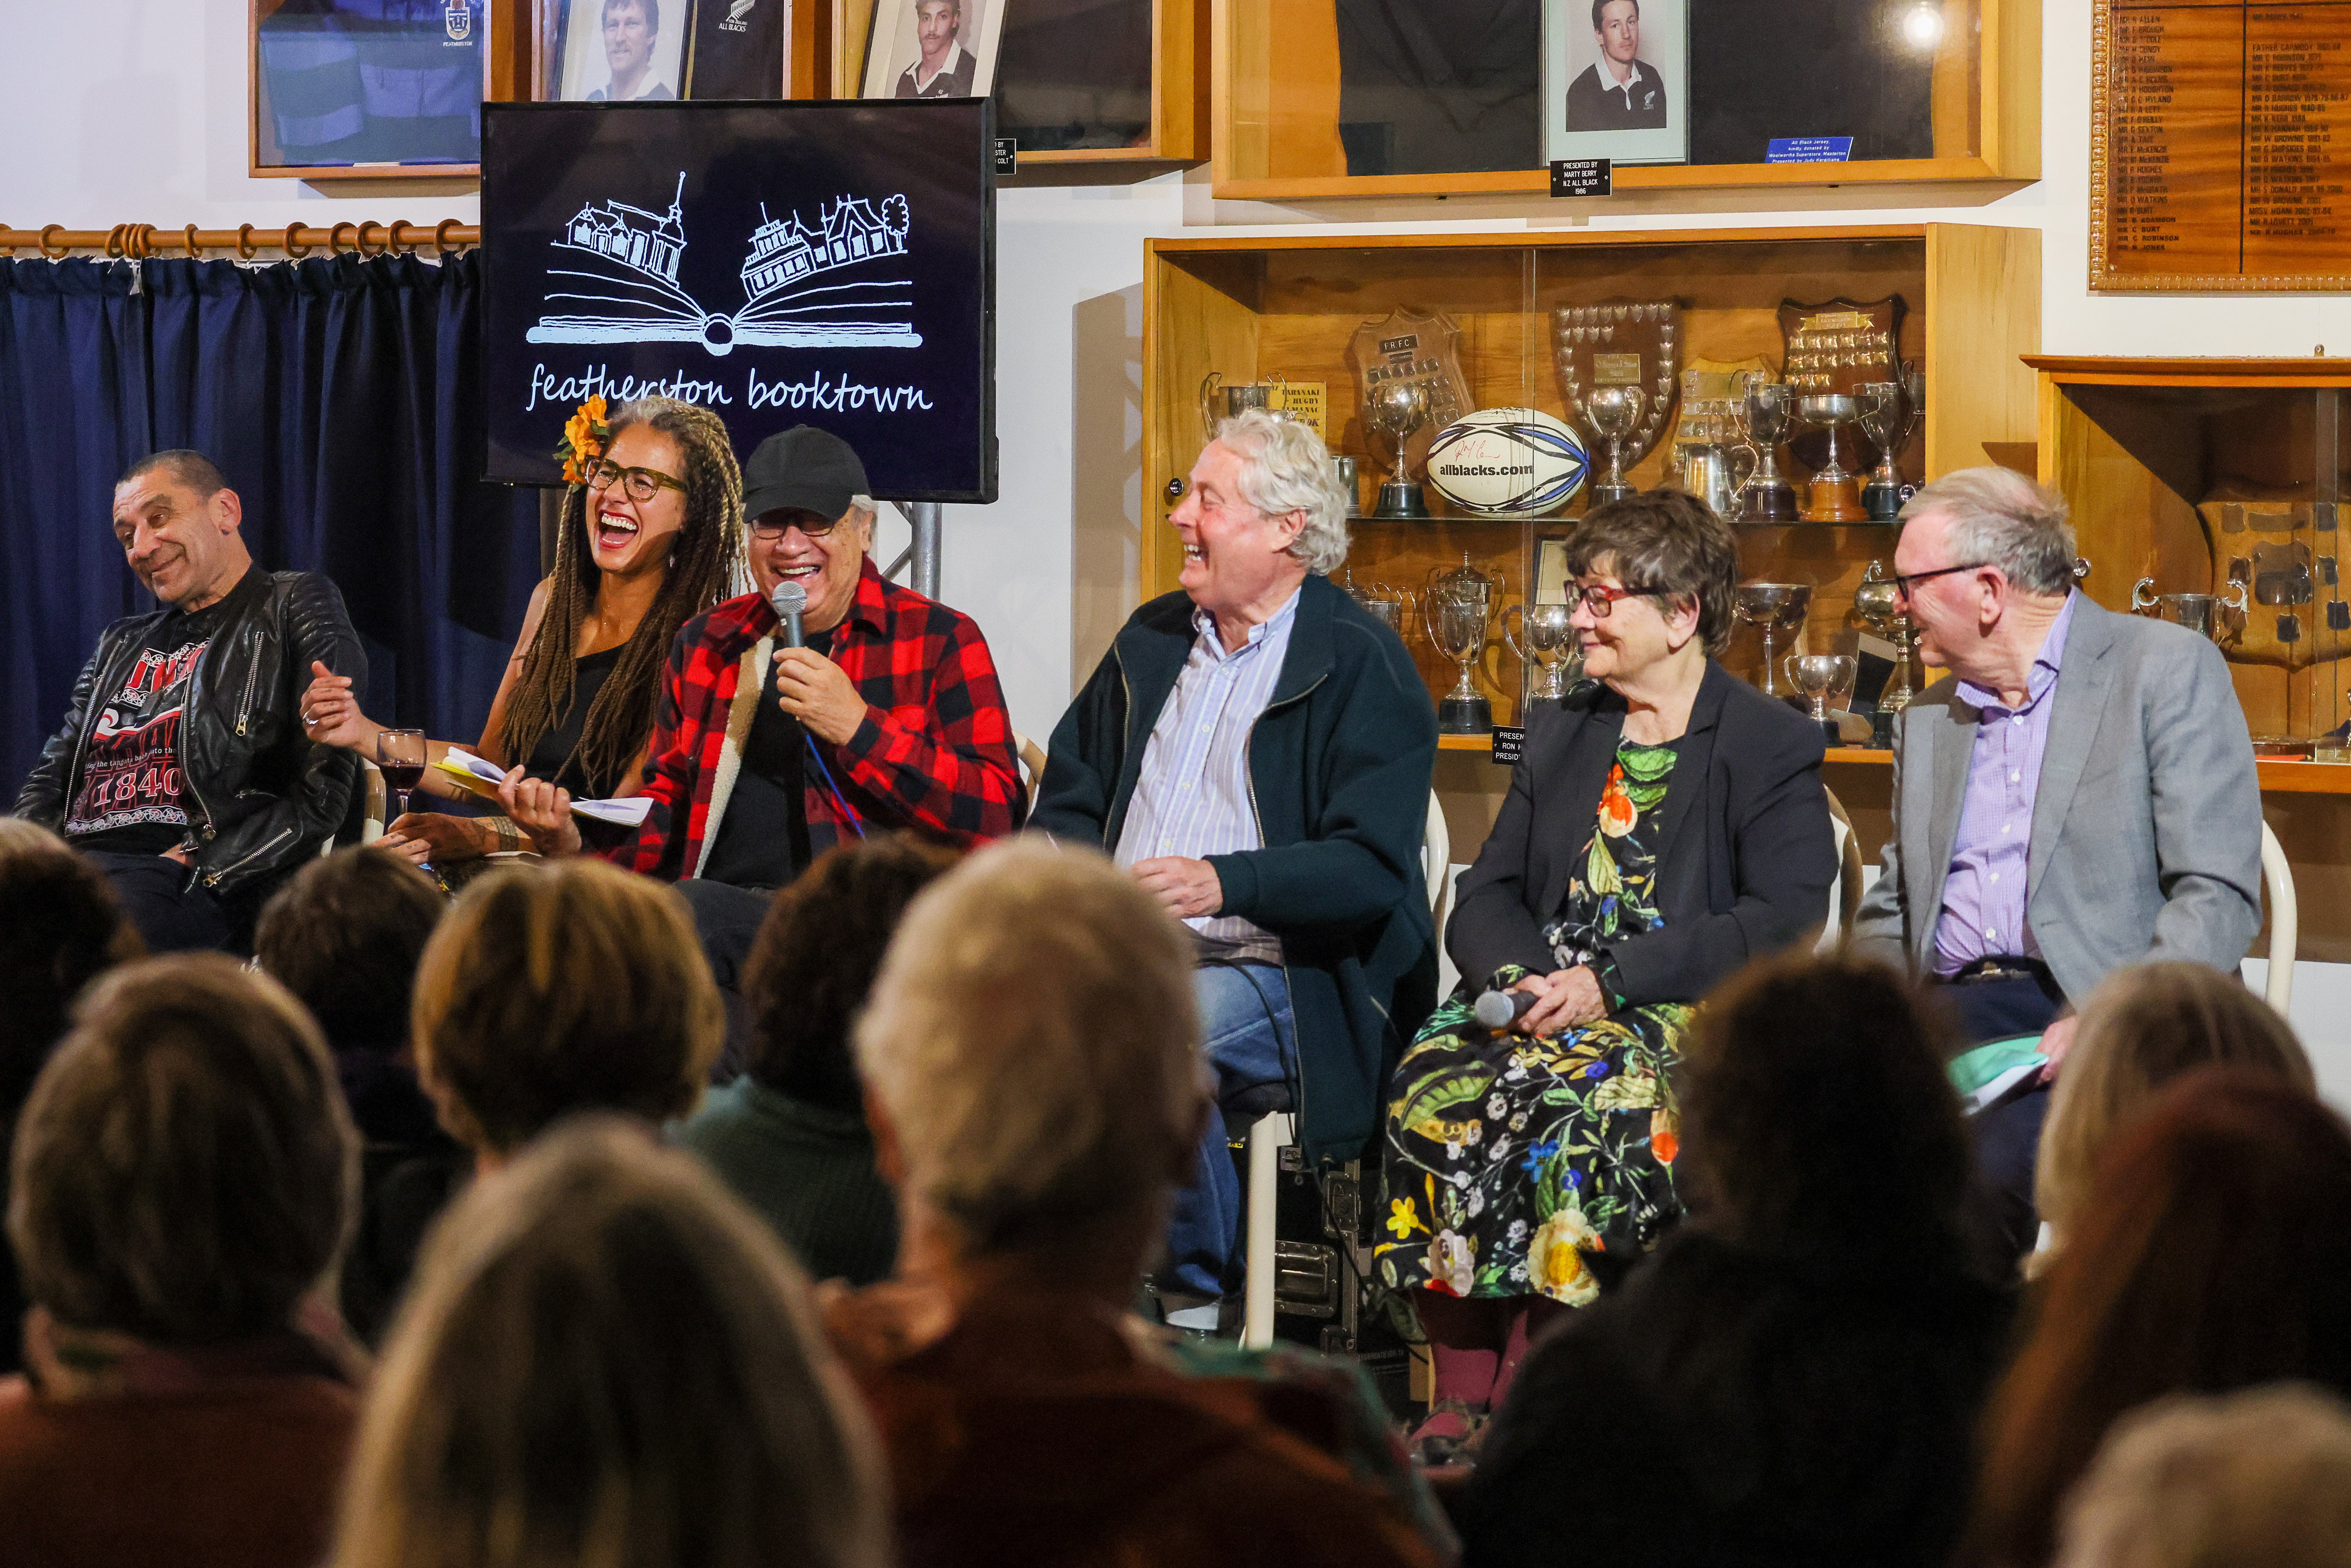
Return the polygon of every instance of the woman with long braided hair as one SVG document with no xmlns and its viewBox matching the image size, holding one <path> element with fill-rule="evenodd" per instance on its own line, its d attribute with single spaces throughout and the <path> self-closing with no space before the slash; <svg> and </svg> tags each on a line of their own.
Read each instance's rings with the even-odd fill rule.
<svg viewBox="0 0 2351 1568">
<path fill-rule="evenodd" d="M 581 411 L 567 434 L 566 476 L 573 481 L 565 497 L 553 570 L 533 593 L 517 646 L 491 708 L 478 750 L 491 761 L 559 781 L 579 798 L 616 798 L 638 792 L 669 650 L 684 622 L 735 592 L 743 573 L 742 480 L 726 428 L 710 410 L 672 399 L 644 398 L 622 405 L 607 425 L 600 423 L 601 399 Z M 507 820 L 412 811 L 393 822 L 380 845 L 436 866 L 505 850 L 526 849 L 528 842 Z M 373 755 L 381 727 L 361 712 L 349 680 L 316 665 L 301 707 L 309 738 Z M 423 789 L 455 799 L 465 792 L 434 768 L 449 743 L 431 741 Z"/>
</svg>

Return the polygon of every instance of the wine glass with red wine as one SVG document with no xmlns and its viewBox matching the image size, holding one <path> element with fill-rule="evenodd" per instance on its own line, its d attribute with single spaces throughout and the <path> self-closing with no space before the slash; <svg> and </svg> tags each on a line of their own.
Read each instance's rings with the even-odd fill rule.
<svg viewBox="0 0 2351 1568">
<path fill-rule="evenodd" d="M 377 762 L 396 805 L 390 820 L 395 821 L 409 811 L 410 794 L 421 782 L 426 760 L 426 736 L 419 729 L 386 729 L 380 732 L 377 746 Z"/>
</svg>

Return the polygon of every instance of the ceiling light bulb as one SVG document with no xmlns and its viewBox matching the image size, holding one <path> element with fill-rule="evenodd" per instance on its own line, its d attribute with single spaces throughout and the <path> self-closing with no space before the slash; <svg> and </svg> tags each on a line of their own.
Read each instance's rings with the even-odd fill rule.
<svg viewBox="0 0 2351 1568">
<path fill-rule="evenodd" d="M 1923 50 L 1934 47 L 1941 41 L 1944 29 L 1944 21 L 1938 7 L 1928 0 L 1921 0 L 1902 19 L 1901 26 L 1906 40 L 1915 47 Z"/>
</svg>

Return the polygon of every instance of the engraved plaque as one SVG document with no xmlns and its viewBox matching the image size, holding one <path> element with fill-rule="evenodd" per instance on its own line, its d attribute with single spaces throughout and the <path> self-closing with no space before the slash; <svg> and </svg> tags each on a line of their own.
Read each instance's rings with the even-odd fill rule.
<svg viewBox="0 0 2351 1568">
<path fill-rule="evenodd" d="M 1419 464 L 1437 433 L 1468 414 L 1473 407 L 1458 361 L 1459 327 L 1445 313 L 1399 309 L 1383 320 L 1364 322 L 1353 333 L 1349 351 L 1357 373 L 1361 401 L 1368 402 L 1377 390 L 1397 381 L 1420 384 L 1426 397 L 1426 419 L 1406 439 L 1401 457 L 1405 468 Z"/>
<path fill-rule="evenodd" d="M 2226 290 L 2336 291 L 2351 288 L 2351 6 L 2335 0 L 2306 4 L 2186 3 L 2182 0 L 2094 0 L 2090 287 L 2102 291 Z"/>
<path fill-rule="evenodd" d="M 1867 304 L 1842 298 L 1809 305 L 1783 299 L 1778 314 L 1787 347 L 1783 378 L 1795 394 L 1818 393 L 1856 394 L 1862 384 L 1897 379 L 1897 349 L 1907 308 L 1899 295 Z M 1826 432 L 1815 429 L 1795 434 L 1788 445 L 1802 466 L 1817 473 L 1828 459 L 1830 444 Z M 1882 455 L 1875 444 L 1857 433 L 1849 438 L 1850 448 L 1859 453 L 1862 467 L 1876 464 Z"/>
<path fill-rule="evenodd" d="M 1569 413 L 1588 432 L 1600 436 L 1589 408 L 1590 393 L 1601 387 L 1639 388 L 1639 414 L 1634 425 L 1616 443 L 1614 450 L 1624 466 L 1637 463 L 1663 436 L 1678 386 L 1680 350 L 1678 306 L 1673 301 L 1558 307 L 1552 313 L 1554 357 Z"/>
</svg>

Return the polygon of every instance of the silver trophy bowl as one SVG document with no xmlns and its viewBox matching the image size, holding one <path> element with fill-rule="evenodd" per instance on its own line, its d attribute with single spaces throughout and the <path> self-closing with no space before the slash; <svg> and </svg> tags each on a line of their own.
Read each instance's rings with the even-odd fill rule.
<svg viewBox="0 0 2351 1568">
<path fill-rule="evenodd" d="M 1791 653 L 1783 662 L 1783 670 L 1797 692 L 1810 700 L 1813 720 L 1824 724 L 1828 722 L 1828 701 L 1841 690 L 1849 694 L 1857 672 L 1857 660 L 1851 654 L 1810 654 Z"/>
<path fill-rule="evenodd" d="M 1764 642 L 1761 690 L 1768 695 L 1784 695 L 1776 681 L 1776 632 L 1802 626 L 1808 612 L 1813 591 L 1809 585 L 1755 581 L 1738 585 L 1734 613 L 1739 622 L 1761 627 Z"/>
</svg>

